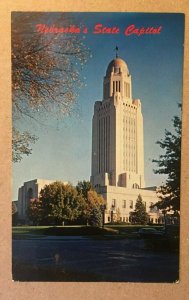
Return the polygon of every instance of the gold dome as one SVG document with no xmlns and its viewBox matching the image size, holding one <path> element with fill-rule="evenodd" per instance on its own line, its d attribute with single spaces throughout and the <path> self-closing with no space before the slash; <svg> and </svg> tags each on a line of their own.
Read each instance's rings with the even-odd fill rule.
<svg viewBox="0 0 189 300">
<path fill-rule="evenodd" d="M 111 74 L 111 72 L 117 73 L 121 73 L 121 72 L 129 74 L 129 72 L 126 62 L 122 59 L 118 57 L 114 59 L 109 63 L 106 73 L 107 76 Z"/>
</svg>

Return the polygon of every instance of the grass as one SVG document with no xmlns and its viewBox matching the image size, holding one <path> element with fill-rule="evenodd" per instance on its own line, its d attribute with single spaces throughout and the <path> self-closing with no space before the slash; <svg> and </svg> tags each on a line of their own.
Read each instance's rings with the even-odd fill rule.
<svg viewBox="0 0 189 300">
<path fill-rule="evenodd" d="M 145 225 L 147 226 L 143 225 L 106 225 L 107 228 L 117 229 L 119 232 L 119 234 L 127 236 L 131 236 L 138 232 L 139 229 L 142 228 L 146 227 L 147 228 L 152 226 Z M 158 230 L 162 229 L 164 227 L 162 226 L 154 226 L 152 227 Z"/>
<path fill-rule="evenodd" d="M 43 234 L 44 230 L 47 228 L 49 228 L 49 226 L 20 226 L 16 227 L 13 227 L 12 230 L 13 235 L 16 234 L 39 234 L 37 235 Z"/>
<path fill-rule="evenodd" d="M 134 225 L 107 225 L 103 228 L 97 228 L 89 226 L 30 226 L 13 227 L 13 239 L 30 239 L 34 237 L 39 238 L 46 236 L 59 236 L 57 237 L 66 236 L 87 236 L 93 239 L 102 239 L 100 240 L 109 239 L 123 239 L 127 238 L 134 239 L 139 238 L 138 234 L 138 230 L 142 227 L 146 227 L 146 229 L 152 226 Z M 172 251 L 178 251 L 179 247 L 179 234 L 174 232 L 170 232 L 170 229 L 168 233 L 165 237 L 157 239 L 156 237 L 145 240 L 147 248 L 151 248 L 159 250 L 163 250 L 168 249 Z M 158 230 L 162 230 L 163 226 L 154 226 L 152 227 Z"/>
<path fill-rule="evenodd" d="M 103 228 L 97 228 L 89 226 L 83 225 L 84 226 L 78 225 L 80 226 L 25 226 L 13 227 L 12 235 L 14 239 L 29 239 L 34 237 L 36 238 L 40 238 L 43 236 L 59 236 L 57 237 L 66 236 L 89 236 L 96 239 L 111 239 L 134 238 L 138 238 L 138 229 L 145 226 L 139 225 L 107 225 Z M 160 227 L 157 228 L 160 229 Z"/>
<path fill-rule="evenodd" d="M 74 228 L 83 227 L 85 226 L 76 226 L 72 225 L 74 226 L 14 226 L 12 229 L 13 235 L 14 233 L 17 234 L 23 234 L 27 233 L 31 234 L 35 233 L 33 234 L 40 234 L 41 232 L 43 233 L 46 229 L 51 228 L 65 228 L 69 227 Z"/>
<path fill-rule="evenodd" d="M 39 235 L 64 236 L 84 236 L 93 235 L 91 236 L 98 235 L 116 235 L 120 232 L 117 229 L 113 228 L 98 228 L 87 226 L 27 226 L 21 227 L 13 227 L 13 237 L 15 238 L 28 237 L 32 235 L 36 235 L 41 236 Z"/>
</svg>

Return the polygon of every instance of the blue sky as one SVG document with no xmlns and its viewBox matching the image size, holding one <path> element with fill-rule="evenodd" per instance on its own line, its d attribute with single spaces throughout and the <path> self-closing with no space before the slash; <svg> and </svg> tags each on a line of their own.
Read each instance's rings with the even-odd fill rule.
<svg viewBox="0 0 189 300">
<path fill-rule="evenodd" d="M 156 166 L 152 162 L 152 158 L 158 158 L 161 150 L 155 142 L 164 137 L 164 129 L 172 130 L 172 124 L 171 119 L 180 113 L 177 104 L 182 101 L 183 48 L 184 38 L 184 16 L 180 14 L 124 13 L 74 13 L 75 24 L 82 22 L 89 29 L 84 40 L 90 50 L 92 55 L 82 71 L 82 76 L 86 78 L 86 86 L 80 90 L 75 109 L 79 112 L 70 117 L 65 117 L 61 120 L 56 121 L 56 116 L 52 119 L 47 117 L 44 125 L 26 120 L 20 125 L 24 128 L 30 130 L 40 138 L 33 147 L 32 155 L 25 158 L 19 163 L 13 164 L 13 200 L 17 200 L 18 188 L 26 181 L 39 178 L 69 181 L 74 184 L 79 180 L 89 180 L 91 169 L 92 118 L 95 101 L 102 100 L 103 80 L 108 64 L 115 56 L 115 46 L 119 46 L 119 56 L 126 61 L 132 78 L 132 86 L 133 98 L 141 98 L 144 121 L 145 169 L 146 186 L 161 184 L 165 178 L 159 175 L 154 175 L 153 170 Z M 138 27 L 155 27 L 162 26 L 160 34 L 138 36 L 134 35 L 126 36 L 124 32 L 125 28 L 132 24 Z M 120 34 L 93 34 L 93 27 L 99 23 L 111 27 L 116 26 L 120 28 Z"/>
</svg>

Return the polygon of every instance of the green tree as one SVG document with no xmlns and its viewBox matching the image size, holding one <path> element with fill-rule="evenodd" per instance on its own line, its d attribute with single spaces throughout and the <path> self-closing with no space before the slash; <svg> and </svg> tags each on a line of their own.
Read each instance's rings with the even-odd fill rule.
<svg viewBox="0 0 189 300">
<path fill-rule="evenodd" d="M 96 191 L 90 190 L 89 192 L 88 190 L 88 195 L 85 207 L 84 213 L 84 217 L 90 225 L 94 224 L 95 214 L 97 214 L 96 219 L 99 219 L 99 216 L 101 216 L 101 223 L 102 221 L 102 209 L 105 204 L 105 202 L 102 196 L 97 194 Z"/>
<path fill-rule="evenodd" d="M 102 225 L 103 220 L 102 211 L 100 208 L 94 207 L 91 212 L 90 219 L 90 225 L 94 227 L 102 227 L 103 223 Z"/>
<path fill-rule="evenodd" d="M 159 159 L 152 160 L 158 165 L 158 169 L 153 171 L 157 174 L 163 174 L 167 175 L 167 179 L 164 185 L 160 186 L 158 190 L 158 196 L 161 200 L 154 204 L 160 209 L 173 210 L 176 212 L 180 210 L 180 178 L 181 156 L 181 121 L 180 117 L 176 116 L 173 119 L 173 123 L 174 131 L 173 133 L 169 131 L 165 130 L 165 138 L 157 142 L 160 146 L 165 152 L 165 153 L 159 156 Z"/>
<path fill-rule="evenodd" d="M 134 212 L 132 212 L 130 213 L 130 217 L 131 223 L 135 223 L 140 224 L 142 225 L 147 224 L 148 219 L 148 215 L 146 211 L 146 208 L 143 202 L 142 203 L 142 199 L 141 195 L 139 195 L 137 200 L 136 203 Z"/>
<path fill-rule="evenodd" d="M 30 221 L 32 221 L 33 225 L 39 225 L 42 221 L 43 217 L 42 208 L 42 204 L 41 200 L 40 200 L 37 198 L 32 198 L 34 199 L 30 199 L 29 206 L 28 205 L 27 215 Z"/>
<path fill-rule="evenodd" d="M 94 190 L 90 181 L 82 180 L 84 181 L 79 181 L 76 187 L 77 190 L 80 195 L 81 193 L 85 200 L 86 198 L 87 200 L 88 194 L 88 193 L 90 190 Z"/>
<path fill-rule="evenodd" d="M 74 104 L 80 87 L 82 86 L 83 80 L 81 77 L 81 69 L 86 62 L 89 56 L 89 52 L 83 42 L 81 35 L 56 33 L 40 33 L 36 24 L 46 24 L 51 25 L 56 24 L 57 27 L 68 27 L 74 23 L 72 15 L 67 13 L 26 12 L 12 12 L 12 19 L 11 33 L 12 57 L 12 105 L 14 126 L 13 135 L 13 162 L 21 161 L 22 155 L 31 153 L 31 147 L 28 146 L 35 141 L 34 136 L 23 132 L 19 132 L 19 149 L 15 144 L 19 130 L 19 122 L 29 117 L 29 120 L 41 120 L 50 113 L 58 117 L 69 114 L 73 111 Z"/>
<path fill-rule="evenodd" d="M 85 203 L 83 198 L 80 194 L 79 196 L 77 192 L 74 187 L 71 192 L 67 193 L 65 198 L 64 199 L 63 218 L 69 222 L 71 222 L 75 221 L 79 219 L 82 213 L 85 206 Z"/>
<path fill-rule="evenodd" d="M 82 197 L 78 193 L 76 189 L 70 184 L 65 184 L 61 182 L 54 182 L 54 183 L 47 185 L 41 190 L 39 200 L 40 198 L 42 210 L 43 222 L 47 224 L 62 224 L 63 221 L 68 221 L 70 222 L 76 220 L 81 214 L 83 210 L 84 202 Z"/>
</svg>

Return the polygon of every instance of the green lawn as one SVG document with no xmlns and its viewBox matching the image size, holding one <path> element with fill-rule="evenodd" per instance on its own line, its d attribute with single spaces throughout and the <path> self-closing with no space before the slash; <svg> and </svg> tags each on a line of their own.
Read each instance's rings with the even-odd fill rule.
<svg viewBox="0 0 189 300">
<path fill-rule="evenodd" d="M 83 235 L 124 235 L 129 237 L 136 233 L 139 229 L 140 228 L 145 226 L 141 225 L 107 225 L 106 224 L 104 228 L 95 228 L 88 226 L 82 225 L 84 226 L 78 225 L 80 226 L 25 226 L 13 227 L 13 231 L 12 232 L 14 237 L 34 235 L 49 235 L 62 236 Z M 154 226 L 154 228 L 160 229 L 162 227 L 158 226 Z"/>
<path fill-rule="evenodd" d="M 50 227 L 48 226 L 17 226 L 12 228 L 12 233 L 15 234 L 42 234 L 45 229 Z"/>
<path fill-rule="evenodd" d="M 29 226 L 13 227 L 13 231 L 12 232 L 14 237 L 34 235 L 49 235 L 62 236 L 83 235 L 112 235 L 118 234 L 120 232 L 116 229 L 110 228 L 96 228 L 83 225 L 85 226 Z"/>
</svg>

